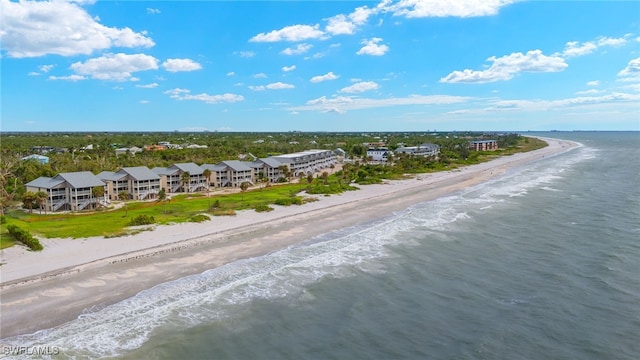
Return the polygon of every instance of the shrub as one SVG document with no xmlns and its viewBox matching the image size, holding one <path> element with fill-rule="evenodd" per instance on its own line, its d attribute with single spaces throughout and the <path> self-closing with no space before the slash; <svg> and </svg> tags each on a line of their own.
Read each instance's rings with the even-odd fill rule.
<svg viewBox="0 0 640 360">
<path fill-rule="evenodd" d="M 7 222 L 6 218 L 3 214 L 1 217 L 0 215 L 0 224 L 6 224 Z"/>
<path fill-rule="evenodd" d="M 236 214 L 235 210 L 231 209 L 218 209 L 211 212 L 212 215 L 217 216 L 235 216 Z"/>
<path fill-rule="evenodd" d="M 206 215 L 202 214 L 198 214 L 193 216 L 188 220 L 191 222 L 196 222 L 198 223 L 211 220 L 210 219 L 210 217 Z"/>
<path fill-rule="evenodd" d="M 148 225 L 151 224 L 155 223 L 155 218 L 152 216 L 143 214 L 136 217 L 131 220 L 127 225 L 128 226 Z"/>
<path fill-rule="evenodd" d="M 22 229 L 15 225 L 11 224 L 7 226 L 8 233 L 17 241 L 21 242 L 34 251 L 42 251 L 43 247 L 38 239 L 34 238 L 27 230 Z"/>
<path fill-rule="evenodd" d="M 269 206 L 264 204 L 260 204 L 255 207 L 255 211 L 258 212 L 266 212 L 274 210 L 273 208 Z"/>
</svg>

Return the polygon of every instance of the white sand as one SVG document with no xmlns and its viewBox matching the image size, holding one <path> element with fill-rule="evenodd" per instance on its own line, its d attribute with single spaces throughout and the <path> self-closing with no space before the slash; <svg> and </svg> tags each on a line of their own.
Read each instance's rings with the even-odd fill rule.
<svg viewBox="0 0 640 360">
<path fill-rule="evenodd" d="M 85 309 L 93 305 L 114 303 L 145 289 L 163 282 L 203 271 L 238 259 L 262 255 L 326 232 L 374 219 L 419 202 L 435 199 L 499 175 L 508 169 L 569 150 L 577 144 L 568 141 L 544 138 L 550 146 L 539 150 L 502 157 L 492 161 L 451 171 L 419 175 L 409 180 L 391 181 L 384 184 L 361 186 L 359 190 L 327 197 L 319 196 L 319 201 L 300 206 L 276 207 L 274 211 L 259 214 L 252 210 L 239 212 L 236 216 L 213 217 L 213 221 L 162 226 L 131 236 L 107 239 L 100 237 L 81 239 L 42 239 L 44 251 L 31 253 L 18 245 L 0 252 L 0 288 L 2 292 L 0 338 L 52 326 L 72 319 Z M 36 321 L 38 312 L 47 320 Z M 51 314 L 51 308 L 57 308 L 56 314 Z"/>
</svg>

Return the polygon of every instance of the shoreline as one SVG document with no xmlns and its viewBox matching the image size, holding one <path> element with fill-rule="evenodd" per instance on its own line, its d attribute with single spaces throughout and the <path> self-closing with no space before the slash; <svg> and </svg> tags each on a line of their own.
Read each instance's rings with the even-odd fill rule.
<svg viewBox="0 0 640 360">
<path fill-rule="evenodd" d="M 144 290 L 168 281 L 195 274 L 239 260 L 264 255 L 304 241 L 321 234 L 377 219 L 414 204 L 432 200 L 449 195 L 498 176 L 510 169 L 547 157 L 563 153 L 577 146 L 571 141 L 543 138 L 549 145 L 538 150 L 501 157 L 491 161 L 450 171 L 416 175 L 413 179 L 389 181 L 382 184 L 360 186 L 360 190 L 327 197 L 319 196 L 317 201 L 300 206 L 278 207 L 267 213 L 260 213 L 250 210 L 240 212 L 233 218 L 217 217 L 203 224 L 192 223 L 158 226 L 152 230 L 121 238 L 43 239 L 44 251 L 37 253 L 11 248 L 2 250 L 2 260 L 8 262 L 0 267 L 2 302 L 0 306 L 0 339 L 52 327 L 74 319 L 87 311 L 93 311 L 128 298 Z"/>
</svg>

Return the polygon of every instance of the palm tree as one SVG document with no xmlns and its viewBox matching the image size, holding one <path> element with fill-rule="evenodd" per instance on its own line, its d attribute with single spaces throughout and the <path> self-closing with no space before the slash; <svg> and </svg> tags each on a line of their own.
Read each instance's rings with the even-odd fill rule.
<svg viewBox="0 0 640 360">
<path fill-rule="evenodd" d="M 250 185 L 249 182 L 245 182 L 247 181 L 240 183 L 240 187 L 242 194 L 242 202 L 244 197 L 244 192 L 248 189 Z"/>
<path fill-rule="evenodd" d="M 39 191 L 35 193 L 35 201 L 37 204 L 40 210 L 40 213 L 42 213 L 43 204 L 47 201 L 46 200 L 48 197 L 47 193 L 43 191 Z M 45 215 L 46 213 L 46 207 L 45 209 Z"/>
<path fill-rule="evenodd" d="M 32 213 L 32 208 L 33 204 L 35 201 L 36 197 L 34 192 L 28 191 L 23 194 L 22 199 L 23 204 L 29 208 L 29 213 Z"/>
<path fill-rule="evenodd" d="M 121 201 L 125 202 L 124 204 L 125 210 L 125 218 L 128 214 L 128 209 L 126 205 L 126 202 L 125 201 L 129 199 L 129 194 L 128 192 L 123 190 L 118 193 L 118 197 Z"/>
<path fill-rule="evenodd" d="M 184 172 L 181 176 L 181 181 L 183 189 L 183 192 L 189 192 L 190 177 L 190 173 L 188 172 Z"/>
<path fill-rule="evenodd" d="M 325 171 L 326 172 L 323 172 L 321 176 L 323 180 L 324 184 L 324 185 L 328 185 L 328 181 L 329 173 Z"/>
<path fill-rule="evenodd" d="M 92 188 L 91 193 L 94 198 L 98 199 L 104 196 L 105 190 L 104 192 L 104 187 L 98 186 Z M 96 209 L 100 203 L 99 204 L 99 200 L 97 204 L 96 205 Z"/>
<path fill-rule="evenodd" d="M 210 182 L 211 170 L 207 169 L 206 168 L 203 172 L 203 176 L 206 178 L 206 182 L 207 188 L 206 186 L 207 192 L 208 207 L 207 212 L 210 208 L 209 197 L 209 186 Z"/>
<path fill-rule="evenodd" d="M 164 188 L 162 188 L 158 193 L 158 201 L 164 204 L 164 213 L 166 213 L 166 202 L 167 196 L 166 192 Z"/>
</svg>

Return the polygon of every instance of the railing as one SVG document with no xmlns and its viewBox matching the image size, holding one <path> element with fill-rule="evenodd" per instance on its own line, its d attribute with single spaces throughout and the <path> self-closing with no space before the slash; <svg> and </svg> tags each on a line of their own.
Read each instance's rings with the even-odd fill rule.
<svg viewBox="0 0 640 360">
<path fill-rule="evenodd" d="M 83 201 L 77 204 L 77 210 L 81 210 L 83 209 L 92 202 L 92 199 L 87 199 Z"/>
<path fill-rule="evenodd" d="M 170 192 L 177 192 L 179 188 L 183 185 L 180 184 L 175 185 L 173 188 L 172 186 L 172 191 Z"/>
<path fill-rule="evenodd" d="M 66 204 L 68 202 L 64 201 L 58 201 L 60 202 L 53 203 L 52 206 L 52 211 L 56 211 Z"/>
</svg>

